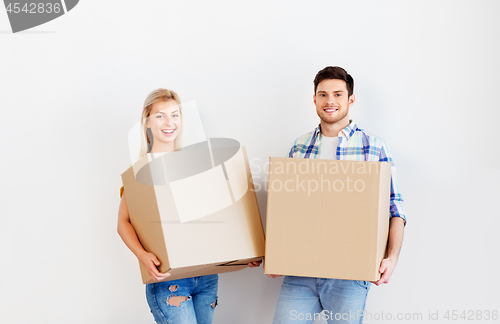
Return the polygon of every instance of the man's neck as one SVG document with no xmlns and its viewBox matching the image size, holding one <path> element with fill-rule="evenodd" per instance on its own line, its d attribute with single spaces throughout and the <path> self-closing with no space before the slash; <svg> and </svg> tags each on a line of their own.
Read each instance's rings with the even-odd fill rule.
<svg viewBox="0 0 500 324">
<path fill-rule="evenodd" d="M 325 123 L 322 119 L 320 124 L 321 126 L 321 133 L 323 136 L 330 137 L 337 137 L 340 131 L 341 131 L 350 124 L 349 116 L 346 116 L 346 117 L 339 121 L 331 124 Z"/>
</svg>

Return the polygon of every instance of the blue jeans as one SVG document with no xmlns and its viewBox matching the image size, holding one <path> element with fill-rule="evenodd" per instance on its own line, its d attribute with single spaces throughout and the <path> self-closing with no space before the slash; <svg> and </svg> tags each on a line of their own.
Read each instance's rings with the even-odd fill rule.
<svg viewBox="0 0 500 324">
<path fill-rule="evenodd" d="M 154 283 L 146 285 L 146 296 L 151 311 L 157 323 L 182 324 L 211 324 L 213 318 L 214 310 L 217 304 L 218 278 L 218 274 L 196 277 Z"/>
<path fill-rule="evenodd" d="M 364 281 L 289 276 L 285 276 L 279 297 L 273 322 L 273 324 L 298 323 L 312 323 L 317 319 L 326 319 L 328 323 L 359 324 L 363 322 L 366 298 L 371 284 L 370 282 Z"/>
</svg>

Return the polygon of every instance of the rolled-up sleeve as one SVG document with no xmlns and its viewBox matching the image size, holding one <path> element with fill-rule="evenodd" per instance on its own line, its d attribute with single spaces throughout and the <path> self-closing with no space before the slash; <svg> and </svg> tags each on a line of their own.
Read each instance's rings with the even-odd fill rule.
<svg viewBox="0 0 500 324">
<path fill-rule="evenodd" d="M 403 219 L 406 226 L 407 221 L 406 216 L 403 205 L 403 200 L 398 183 L 397 178 L 397 173 L 395 165 L 391 154 L 387 146 L 384 142 L 380 149 L 379 161 L 384 162 L 391 162 L 391 183 L 390 206 L 390 217 L 399 217 Z"/>
</svg>

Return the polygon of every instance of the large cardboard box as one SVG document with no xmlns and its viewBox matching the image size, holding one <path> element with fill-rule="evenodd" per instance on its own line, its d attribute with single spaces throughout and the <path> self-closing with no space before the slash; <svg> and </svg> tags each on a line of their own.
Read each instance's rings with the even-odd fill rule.
<svg viewBox="0 0 500 324">
<path fill-rule="evenodd" d="M 266 229 L 266 246 L 265 273 L 273 274 L 373 281 L 380 279 L 379 266 L 385 255 L 388 236 L 391 169 L 391 164 L 386 162 L 347 161 L 331 160 L 287 158 L 270 157 Z"/>
<path fill-rule="evenodd" d="M 145 250 L 153 253 L 161 260 L 160 272 L 170 272 L 169 280 L 241 270 L 249 262 L 259 260 L 264 256 L 264 233 L 245 148 L 238 145 L 227 147 L 227 139 L 211 139 L 211 148 L 206 141 L 179 151 L 160 154 L 148 154 L 131 166 L 122 176 L 131 222 Z M 144 267 L 140 264 L 143 283 L 154 282 Z"/>
</svg>

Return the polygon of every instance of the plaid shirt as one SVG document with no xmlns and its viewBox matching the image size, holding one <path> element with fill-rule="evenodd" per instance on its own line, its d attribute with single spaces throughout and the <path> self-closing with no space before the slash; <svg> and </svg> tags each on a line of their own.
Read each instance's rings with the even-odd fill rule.
<svg viewBox="0 0 500 324">
<path fill-rule="evenodd" d="M 390 206 L 390 217 L 401 217 L 406 222 L 406 218 L 403 206 L 403 200 L 398 186 L 396 170 L 394 163 L 387 146 L 381 139 L 358 128 L 356 123 L 351 120 L 350 124 L 338 133 L 339 141 L 336 152 L 337 160 L 372 161 L 391 162 L 391 183 Z M 319 158 L 319 149 L 321 140 L 320 124 L 314 129 L 316 130 L 298 137 L 288 155 L 289 158 Z"/>
</svg>

